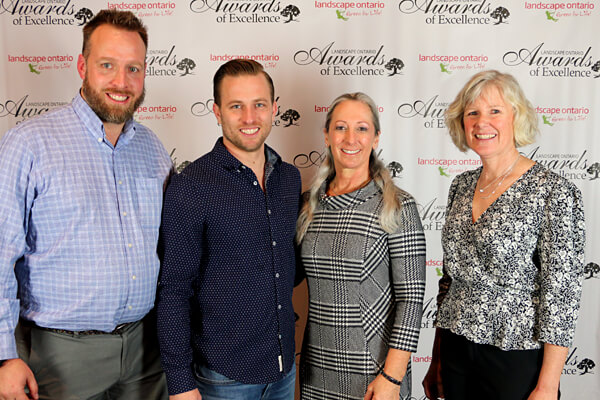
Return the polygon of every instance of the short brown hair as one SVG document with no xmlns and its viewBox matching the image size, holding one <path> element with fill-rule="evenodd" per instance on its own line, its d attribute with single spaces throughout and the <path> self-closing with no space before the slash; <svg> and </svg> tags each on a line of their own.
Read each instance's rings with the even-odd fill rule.
<svg viewBox="0 0 600 400">
<path fill-rule="evenodd" d="M 217 106 L 220 106 L 220 86 L 223 79 L 227 76 L 256 75 L 263 73 L 270 87 L 270 92 L 271 102 L 274 102 L 274 87 L 272 79 L 267 72 L 266 72 L 261 64 L 253 60 L 241 59 L 235 59 L 227 62 L 219 67 L 214 76 L 213 81 L 213 93 L 214 101 Z"/>
<path fill-rule="evenodd" d="M 92 34 L 100 25 L 107 24 L 129 31 L 139 33 L 140 36 L 146 48 L 148 47 L 148 38 L 147 29 L 140 19 L 135 16 L 131 11 L 123 11 L 112 9 L 109 10 L 105 9 L 97 13 L 83 28 L 83 39 L 82 52 L 83 56 L 87 58 L 90 50 L 89 47 L 89 41 Z"/>
</svg>

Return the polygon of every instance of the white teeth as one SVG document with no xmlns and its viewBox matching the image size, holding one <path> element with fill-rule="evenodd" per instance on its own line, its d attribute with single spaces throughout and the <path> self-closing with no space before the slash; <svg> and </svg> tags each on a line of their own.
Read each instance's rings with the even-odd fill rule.
<svg viewBox="0 0 600 400">
<path fill-rule="evenodd" d="M 126 100 L 128 96 L 124 95 L 114 94 L 109 93 L 108 96 L 117 101 L 122 101 Z"/>
<path fill-rule="evenodd" d="M 241 129 L 242 133 L 249 135 L 253 134 L 257 132 L 258 132 L 259 128 L 253 128 L 249 129 Z"/>
<path fill-rule="evenodd" d="M 356 154 L 360 151 L 359 149 L 355 150 L 348 150 L 342 149 L 342 153 L 343 152 L 347 154 Z"/>
<path fill-rule="evenodd" d="M 476 134 L 475 137 L 479 139 L 490 139 L 496 136 L 495 134 Z"/>
</svg>

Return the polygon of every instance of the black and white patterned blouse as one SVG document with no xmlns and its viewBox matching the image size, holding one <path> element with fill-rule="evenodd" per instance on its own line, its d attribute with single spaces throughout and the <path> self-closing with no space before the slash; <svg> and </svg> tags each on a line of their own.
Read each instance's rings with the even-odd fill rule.
<svg viewBox="0 0 600 400">
<path fill-rule="evenodd" d="M 390 235 L 381 228 L 379 217 L 383 206 L 382 191 L 371 181 L 368 185 L 354 192 L 332 197 L 324 196 L 325 184 L 322 189 L 322 197 L 301 246 L 302 261 L 307 275 L 309 292 L 309 311 L 302 356 L 301 381 L 301 399 L 363 399 L 368 385 L 377 375 L 384 364 L 389 347 L 413 352 L 417 349 L 425 284 L 425 238 L 414 200 L 407 194 L 403 200 L 399 228 Z M 401 399 L 410 399 L 410 364 L 401 388 Z"/>
<path fill-rule="evenodd" d="M 574 184 L 536 163 L 526 172 L 485 211 L 476 222 L 472 223 L 472 199 L 481 169 L 466 172 L 456 177 L 450 188 L 442 241 L 444 253 L 444 275 L 440 281 L 440 293 L 438 300 L 437 326 L 448 329 L 476 343 L 494 345 L 504 350 L 535 349 L 546 343 L 569 347 L 573 341 L 581 294 L 584 258 L 585 235 L 583 205 L 580 191 Z"/>
</svg>

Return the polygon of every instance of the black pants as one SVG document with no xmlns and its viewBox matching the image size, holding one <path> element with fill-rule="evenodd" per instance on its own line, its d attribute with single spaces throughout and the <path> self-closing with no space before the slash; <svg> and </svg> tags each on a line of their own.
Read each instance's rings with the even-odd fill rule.
<svg viewBox="0 0 600 400">
<path fill-rule="evenodd" d="M 442 380 L 444 392 L 446 400 L 526 400 L 536 385 L 543 361 L 543 350 L 520 350 L 504 351 L 495 346 L 478 344 L 472 342 L 447 330 L 443 330 L 441 346 Z"/>
</svg>

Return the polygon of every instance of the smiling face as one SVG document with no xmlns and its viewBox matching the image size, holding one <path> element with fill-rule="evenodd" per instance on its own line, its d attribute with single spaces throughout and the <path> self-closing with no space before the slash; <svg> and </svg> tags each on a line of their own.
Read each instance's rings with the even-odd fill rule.
<svg viewBox="0 0 600 400">
<path fill-rule="evenodd" d="M 369 106 L 359 101 L 351 100 L 347 100 L 338 104 L 333 111 L 329 125 L 324 131 L 326 145 L 330 147 L 337 175 L 343 170 L 350 170 L 362 174 L 368 174 L 369 168 L 369 158 L 372 150 L 376 149 L 378 145 L 380 132 L 376 132 L 374 127 L 373 118 Z"/>
<path fill-rule="evenodd" d="M 264 143 L 271 130 L 272 122 L 277 110 L 276 103 L 271 101 L 270 87 L 267 80 L 263 74 L 251 75 L 225 76 L 220 84 L 220 106 L 215 103 L 212 108 L 218 122 L 222 125 L 223 137 L 223 142 L 233 155 L 239 158 L 245 154 L 258 153 L 264 151 Z"/>
<path fill-rule="evenodd" d="M 475 101 L 467 106 L 464 111 L 463 119 L 466 144 L 482 158 L 501 156 L 513 155 L 516 150 L 513 125 L 514 113 L 511 105 L 507 103 L 497 87 L 493 86 L 488 86 Z"/>
<path fill-rule="evenodd" d="M 82 95 L 85 100 L 103 122 L 113 124 L 122 124 L 131 118 L 138 106 L 142 103 L 144 95 L 145 60 L 146 48 L 139 34 L 115 27 L 109 24 L 104 24 L 96 28 L 90 37 L 88 57 L 80 55 L 78 61 L 78 71 L 83 80 Z"/>
</svg>

